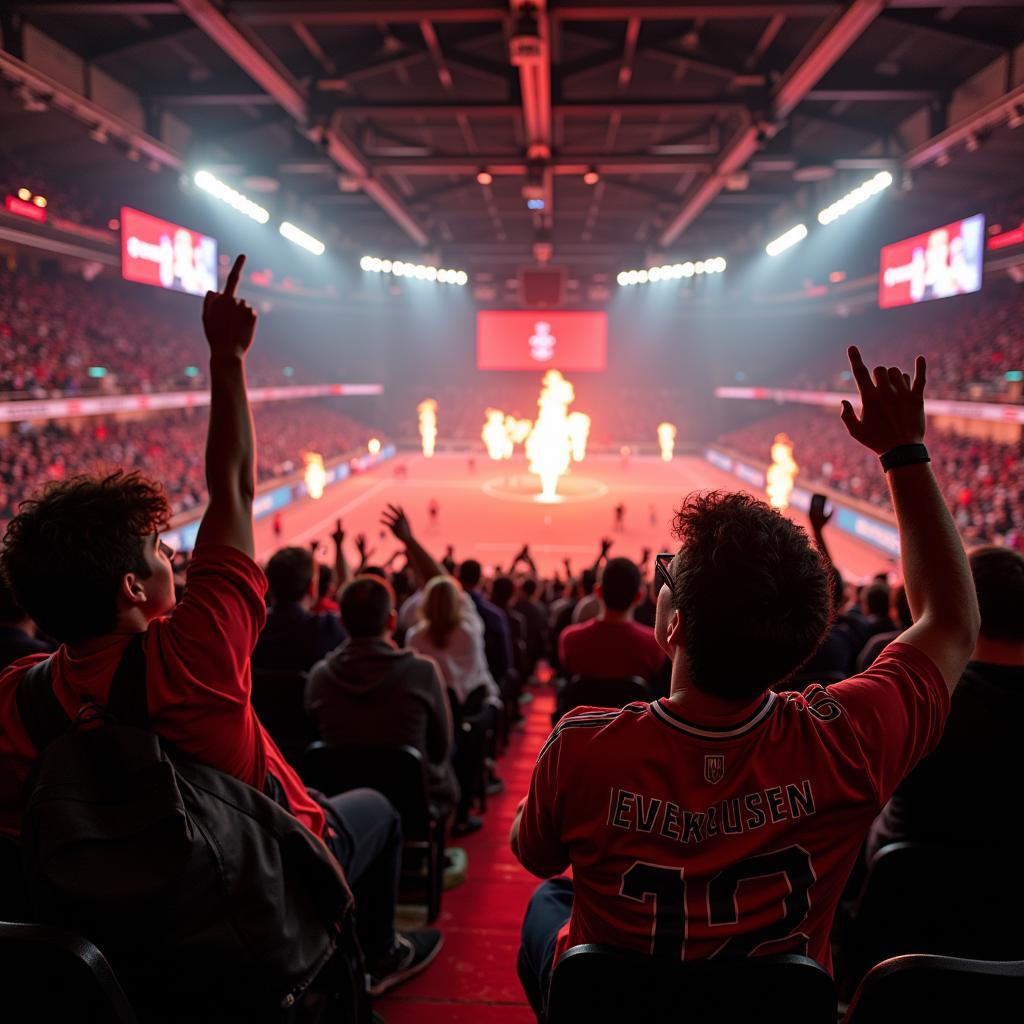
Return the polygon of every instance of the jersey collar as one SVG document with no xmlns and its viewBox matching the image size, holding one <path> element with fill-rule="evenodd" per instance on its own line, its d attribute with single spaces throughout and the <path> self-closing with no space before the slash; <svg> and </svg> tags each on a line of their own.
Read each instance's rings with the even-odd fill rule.
<svg viewBox="0 0 1024 1024">
<path fill-rule="evenodd" d="M 655 718 L 683 733 L 702 739 L 711 740 L 720 740 L 733 739 L 751 731 L 767 718 L 774 707 L 777 695 L 769 690 L 756 708 L 740 721 L 719 725 L 700 724 L 689 721 L 681 716 L 664 698 L 651 703 L 650 707 Z"/>
</svg>

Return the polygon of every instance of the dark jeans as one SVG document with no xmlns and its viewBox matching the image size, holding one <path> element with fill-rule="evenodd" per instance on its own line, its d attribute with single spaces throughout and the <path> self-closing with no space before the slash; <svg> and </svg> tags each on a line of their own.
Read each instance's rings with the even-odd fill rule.
<svg viewBox="0 0 1024 1024">
<path fill-rule="evenodd" d="M 517 967 L 519 978 L 529 1002 L 539 1020 L 544 1018 L 553 966 L 554 954 L 558 933 L 569 919 L 573 905 L 574 889 L 572 880 L 566 877 L 558 877 L 542 882 L 531 898 L 523 921 Z"/>
<path fill-rule="evenodd" d="M 395 943 L 394 918 L 398 892 L 402 843 L 401 820 L 391 803 L 378 791 L 362 788 L 329 797 L 313 793 L 324 808 L 330 832 L 327 837 L 328 844 L 341 866 L 355 898 L 356 931 L 370 970 L 391 951 Z"/>
</svg>

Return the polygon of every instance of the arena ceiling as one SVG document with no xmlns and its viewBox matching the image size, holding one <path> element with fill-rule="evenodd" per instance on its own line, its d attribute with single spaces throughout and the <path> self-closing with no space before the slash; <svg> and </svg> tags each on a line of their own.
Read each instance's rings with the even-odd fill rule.
<svg viewBox="0 0 1024 1024">
<path fill-rule="evenodd" d="M 357 246 L 382 255 L 438 251 L 450 262 L 499 276 L 538 256 L 597 278 L 660 253 L 698 259 L 762 240 L 786 208 L 808 191 L 837 193 L 879 167 L 917 166 L 925 175 L 936 156 L 907 141 L 900 126 L 922 109 L 934 139 L 949 131 L 955 90 L 1024 40 L 1024 9 L 1017 3 L 923 5 L 916 0 L 858 0 L 842 5 L 816 0 L 618 3 L 571 0 L 261 0 L 150 2 L 8 2 L 0 15 L 5 61 L 17 60 L 24 27 L 35 27 L 139 95 L 153 137 L 166 111 L 188 125 L 190 140 L 184 166 L 214 166 L 230 181 L 267 179 Z M 86 178 L 106 178 L 109 149 L 76 147 L 44 118 L 32 120 L 9 95 L 0 112 L 3 139 L 42 161 L 58 152 Z M 1005 103 L 1000 122 L 978 125 L 965 173 L 979 190 L 1008 189 L 1024 164 L 1024 132 L 1008 129 Z M 955 194 L 965 183 L 949 175 L 934 188 Z M 1009 74 L 1004 96 L 1022 92 Z"/>
</svg>

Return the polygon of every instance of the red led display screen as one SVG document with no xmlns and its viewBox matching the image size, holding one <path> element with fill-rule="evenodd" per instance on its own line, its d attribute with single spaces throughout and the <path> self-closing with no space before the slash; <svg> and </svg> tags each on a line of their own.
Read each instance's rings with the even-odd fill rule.
<svg viewBox="0 0 1024 1024">
<path fill-rule="evenodd" d="M 479 369 L 512 371 L 557 369 L 564 371 L 604 371 L 607 363 L 607 314 L 603 312 L 581 311 L 562 312 L 542 311 L 480 311 L 477 316 L 477 364 Z"/>
<path fill-rule="evenodd" d="M 979 291 L 981 287 L 985 236 L 983 215 L 979 214 L 882 248 L 879 278 L 879 304 L 883 309 Z"/>
<path fill-rule="evenodd" d="M 124 206 L 121 211 L 122 255 L 122 275 L 127 280 L 198 295 L 217 289 L 217 242 L 213 238 Z"/>
</svg>

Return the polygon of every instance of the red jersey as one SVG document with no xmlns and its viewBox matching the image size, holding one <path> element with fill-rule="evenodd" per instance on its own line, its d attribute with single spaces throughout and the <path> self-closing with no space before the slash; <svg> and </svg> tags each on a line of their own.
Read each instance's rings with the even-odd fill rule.
<svg viewBox="0 0 1024 1024">
<path fill-rule="evenodd" d="M 608 679 L 635 676 L 650 679 L 656 675 L 665 661 L 665 654 L 657 642 L 653 629 L 632 621 L 613 622 L 600 619 L 593 620 L 568 627 L 559 636 L 559 657 L 566 674 Z"/>
<path fill-rule="evenodd" d="M 148 709 L 152 729 L 186 753 L 261 790 L 269 772 L 280 782 L 294 816 L 320 837 L 325 823 L 323 812 L 260 724 L 251 704 L 250 656 L 266 617 L 264 596 L 268 585 L 262 571 L 252 559 L 234 548 L 203 544 L 189 562 L 184 597 L 169 615 L 148 624 L 143 645 L 146 661 Z M 16 688 L 25 671 L 44 656 L 36 655 L 19 660 L 0 673 L 0 833 L 19 834 L 22 789 L 36 754 L 23 728 L 16 706 Z M 86 656 L 74 657 L 63 644 L 54 655 L 52 673 L 54 694 L 72 719 L 86 701 L 105 702 L 111 680 L 130 637 L 126 634 L 107 637 L 104 645 Z"/>
<path fill-rule="evenodd" d="M 519 848 L 522 863 L 539 876 L 551 876 L 572 867 L 576 895 L 570 920 L 559 936 L 554 958 L 578 943 L 600 943 L 681 959 L 801 952 L 831 969 L 829 934 L 840 895 L 873 819 L 905 775 L 940 739 L 950 702 L 945 682 L 929 658 L 913 646 L 894 642 L 865 673 L 825 688 L 817 684 L 802 692 L 768 693 L 737 715 L 710 724 L 687 721 L 669 700 L 632 704 L 621 710 L 577 708 L 560 721 L 539 755 L 520 823 Z"/>
</svg>

